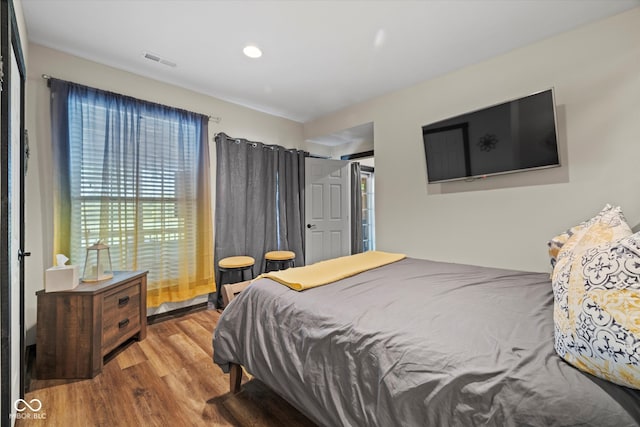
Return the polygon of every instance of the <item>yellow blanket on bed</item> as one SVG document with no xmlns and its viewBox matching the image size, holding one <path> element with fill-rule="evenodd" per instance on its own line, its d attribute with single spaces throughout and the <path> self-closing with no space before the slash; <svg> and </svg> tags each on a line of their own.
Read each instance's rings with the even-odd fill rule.
<svg viewBox="0 0 640 427">
<path fill-rule="evenodd" d="M 261 274 L 258 278 L 269 278 L 293 289 L 299 291 L 316 287 L 331 283 L 354 275 L 365 271 L 398 261 L 405 258 L 405 254 L 390 253 L 378 251 L 369 251 L 363 253 L 322 261 L 306 266 L 293 268 Z"/>
</svg>

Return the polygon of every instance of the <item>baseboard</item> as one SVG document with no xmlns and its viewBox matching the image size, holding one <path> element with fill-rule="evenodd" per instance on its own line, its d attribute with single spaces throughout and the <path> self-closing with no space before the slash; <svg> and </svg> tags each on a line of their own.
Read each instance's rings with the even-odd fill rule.
<svg viewBox="0 0 640 427">
<path fill-rule="evenodd" d="M 147 324 L 149 325 L 163 321 L 175 318 L 180 317 L 199 311 L 206 310 L 208 306 L 207 302 L 201 303 L 161 313 L 152 315 L 147 317 Z"/>
</svg>

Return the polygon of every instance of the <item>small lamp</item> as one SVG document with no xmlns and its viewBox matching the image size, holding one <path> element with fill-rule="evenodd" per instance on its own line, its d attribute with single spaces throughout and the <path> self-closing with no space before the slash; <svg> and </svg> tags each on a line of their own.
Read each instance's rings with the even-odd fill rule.
<svg viewBox="0 0 640 427">
<path fill-rule="evenodd" d="M 113 277 L 112 265 L 110 256 L 109 247 L 100 240 L 87 248 L 82 281 L 85 282 L 95 282 L 109 279 Z"/>
</svg>

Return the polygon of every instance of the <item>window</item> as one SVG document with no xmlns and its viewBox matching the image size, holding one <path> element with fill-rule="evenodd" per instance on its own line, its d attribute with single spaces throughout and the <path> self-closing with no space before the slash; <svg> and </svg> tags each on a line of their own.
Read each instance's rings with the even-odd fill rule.
<svg viewBox="0 0 640 427">
<path fill-rule="evenodd" d="M 69 220 L 69 248 L 72 261 L 82 267 L 87 247 L 101 239 L 109 246 L 114 270 L 148 270 L 148 300 L 151 307 L 163 302 L 184 300 L 213 290 L 212 247 L 208 155 L 206 140 L 207 119 L 203 116 L 77 85 L 69 84 L 67 111 L 68 134 Z"/>
</svg>

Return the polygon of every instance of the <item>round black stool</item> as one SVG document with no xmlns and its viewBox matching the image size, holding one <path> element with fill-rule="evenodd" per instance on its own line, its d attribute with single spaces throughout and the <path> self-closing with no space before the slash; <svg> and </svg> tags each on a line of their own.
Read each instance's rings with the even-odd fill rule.
<svg viewBox="0 0 640 427">
<path fill-rule="evenodd" d="M 265 272 L 277 270 L 282 270 L 286 269 L 290 267 L 294 267 L 295 263 L 295 253 L 291 251 L 270 251 L 265 254 Z"/>
<path fill-rule="evenodd" d="M 249 271 L 251 275 L 250 279 L 254 279 L 253 265 L 254 267 L 255 262 L 254 258 L 247 256 L 233 256 L 221 259 L 218 264 L 220 275 L 219 287 L 225 284 L 224 279 L 225 275 L 229 276 L 235 273 L 240 273 L 240 278 L 238 282 L 245 280 L 245 271 Z M 230 280 L 234 280 L 232 276 Z M 230 284 L 234 282 L 226 282 Z"/>
</svg>

